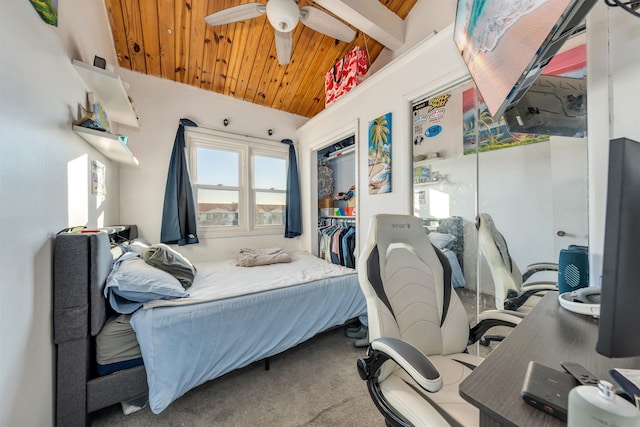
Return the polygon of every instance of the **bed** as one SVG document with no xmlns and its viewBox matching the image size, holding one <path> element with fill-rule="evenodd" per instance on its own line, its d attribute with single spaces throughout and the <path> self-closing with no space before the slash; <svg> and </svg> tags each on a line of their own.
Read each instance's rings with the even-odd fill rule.
<svg viewBox="0 0 640 427">
<path fill-rule="evenodd" d="M 318 333 L 366 314 L 366 305 L 354 270 L 331 264 L 305 252 L 293 253 L 291 263 L 253 267 L 237 267 L 230 261 L 196 264 L 197 272 L 188 296 L 169 300 L 151 300 L 130 314 L 130 324 L 134 330 L 144 364 L 136 366 L 118 365 L 121 370 L 102 370 L 106 375 L 99 375 L 96 353 L 96 336 L 104 335 L 105 324 L 111 325 L 115 316 L 105 297 L 105 283 L 108 287 L 118 269 L 111 243 L 115 239 L 132 241 L 138 237 L 136 226 L 125 226 L 115 233 L 62 233 L 54 239 L 54 335 L 57 348 L 56 420 L 58 425 L 85 425 L 89 413 L 114 404 L 148 394 L 150 410 L 159 414 L 174 400 L 196 386 L 236 369 L 280 353 L 312 337 Z M 323 278 L 318 278 L 299 266 L 302 261 L 322 263 L 310 268 L 323 272 Z M 215 281 L 214 291 L 208 290 L 203 284 L 205 278 Z M 274 288 L 272 283 L 279 275 L 288 279 Z M 293 269 L 303 271 L 302 279 L 294 279 Z M 244 283 L 238 287 L 233 283 Z"/>
</svg>

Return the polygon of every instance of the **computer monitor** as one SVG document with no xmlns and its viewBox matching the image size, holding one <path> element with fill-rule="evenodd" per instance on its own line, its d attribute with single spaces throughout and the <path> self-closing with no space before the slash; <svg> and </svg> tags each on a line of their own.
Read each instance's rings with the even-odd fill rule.
<svg viewBox="0 0 640 427">
<path fill-rule="evenodd" d="M 604 248 L 600 314 L 598 337 L 596 352 L 608 357 L 625 357 L 640 356 L 640 334 L 637 329 L 640 322 L 640 143 L 627 138 L 610 140 Z"/>
<path fill-rule="evenodd" d="M 458 0 L 454 32 L 454 41 L 491 115 L 496 121 L 507 110 L 515 105 L 535 81 L 544 67 L 560 49 L 569 36 L 583 29 L 584 19 L 597 0 L 528 0 L 524 1 L 504 0 Z"/>
</svg>

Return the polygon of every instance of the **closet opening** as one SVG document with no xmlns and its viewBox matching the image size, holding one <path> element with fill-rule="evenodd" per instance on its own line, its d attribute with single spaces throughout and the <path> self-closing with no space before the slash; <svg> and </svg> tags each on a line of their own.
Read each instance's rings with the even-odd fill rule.
<svg viewBox="0 0 640 427">
<path fill-rule="evenodd" d="M 316 151 L 318 197 L 317 198 L 317 228 L 315 249 L 318 256 L 330 262 L 352 268 L 356 268 L 357 262 L 357 240 L 356 199 L 357 163 L 355 135 L 351 134 Z"/>
</svg>

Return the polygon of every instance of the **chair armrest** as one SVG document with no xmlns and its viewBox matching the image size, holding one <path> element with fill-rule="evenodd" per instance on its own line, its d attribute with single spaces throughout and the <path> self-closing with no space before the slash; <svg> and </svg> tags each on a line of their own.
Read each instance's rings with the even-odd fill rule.
<svg viewBox="0 0 640 427">
<path fill-rule="evenodd" d="M 504 310 L 516 311 L 533 295 L 541 293 L 545 293 L 548 291 L 557 291 L 557 284 L 544 283 L 546 284 L 532 284 L 522 288 L 522 293 L 518 296 L 513 298 L 509 298 L 504 301 Z"/>
<path fill-rule="evenodd" d="M 358 359 L 358 370 L 362 379 L 365 380 L 378 376 L 380 368 L 385 361 L 392 360 L 411 376 L 412 379 L 425 390 L 429 392 L 436 392 L 442 388 L 443 382 L 439 372 L 427 356 L 410 344 L 402 340 L 389 337 L 383 337 L 374 340 L 370 343 L 367 357 Z"/>
<path fill-rule="evenodd" d="M 505 326 L 511 326 L 515 327 L 525 317 L 527 313 L 520 312 L 516 311 L 506 310 L 485 310 L 479 314 L 478 319 L 478 323 L 485 321 L 498 320 L 509 323 L 511 324 Z"/>
<path fill-rule="evenodd" d="M 558 271 L 558 264 L 556 263 L 544 262 L 535 263 L 531 264 L 526 267 L 526 271 L 522 274 L 522 279 L 524 283 L 529 277 L 538 272 L 543 271 Z"/>
<path fill-rule="evenodd" d="M 558 280 L 558 272 L 554 270 L 539 270 L 532 274 L 522 283 L 522 287 L 528 286 L 532 284 L 541 283 L 551 283 L 555 284 Z"/>
<path fill-rule="evenodd" d="M 556 291 L 558 290 L 557 286 L 557 282 L 544 282 L 533 282 L 529 283 L 525 286 L 524 284 L 521 290 L 526 291 Z"/>
<path fill-rule="evenodd" d="M 513 327 L 517 326 L 524 317 L 524 314 L 508 310 L 488 310 L 481 313 L 478 318 L 478 322 L 474 327 L 470 329 L 468 345 L 470 345 L 481 339 L 486 333 L 490 329 L 497 326 L 502 326 Z"/>
</svg>

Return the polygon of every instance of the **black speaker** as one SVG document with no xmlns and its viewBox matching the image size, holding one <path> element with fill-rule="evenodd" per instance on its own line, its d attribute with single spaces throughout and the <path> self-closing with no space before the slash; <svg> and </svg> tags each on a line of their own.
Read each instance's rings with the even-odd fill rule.
<svg viewBox="0 0 640 427">
<path fill-rule="evenodd" d="M 106 60 L 103 58 L 96 56 L 94 56 L 93 66 L 94 64 L 94 66 L 99 68 L 104 69 L 106 68 Z"/>
</svg>

